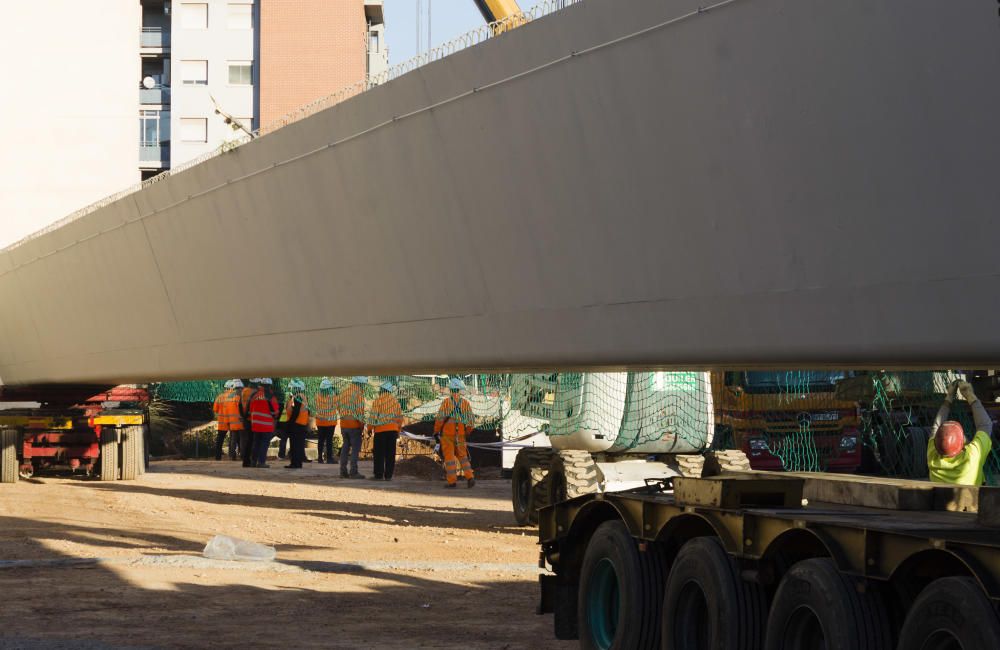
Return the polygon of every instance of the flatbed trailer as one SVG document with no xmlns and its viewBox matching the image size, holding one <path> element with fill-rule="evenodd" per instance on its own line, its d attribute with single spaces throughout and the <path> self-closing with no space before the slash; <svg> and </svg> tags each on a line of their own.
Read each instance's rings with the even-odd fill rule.
<svg viewBox="0 0 1000 650">
<path fill-rule="evenodd" d="M 556 637 L 579 640 L 582 648 L 756 649 L 870 648 L 977 649 L 1000 648 L 1000 499 L 995 488 L 951 487 L 927 482 L 819 474 L 794 476 L 749 472 L 705 478 L 679 478 L 624 492 L 588 495 L 543 508 L 539 516 L 540 561 L 554 573 L 541 576 L 540 613 L 553 613 Z"/>
<path fill-rule="evenodd" d="M 148 414 L 145 409 L 98 409 L 54 412 L 32 409 L 20 411 L 6 411 L 0 414 L 0 483 L 15 483 L 20 478 L 29 478 L 38 470 L 63 467 L 90 475 L 95 475 L 102 481 L 133 480 L 145 472 L 147 461 Z"/>
</svg>

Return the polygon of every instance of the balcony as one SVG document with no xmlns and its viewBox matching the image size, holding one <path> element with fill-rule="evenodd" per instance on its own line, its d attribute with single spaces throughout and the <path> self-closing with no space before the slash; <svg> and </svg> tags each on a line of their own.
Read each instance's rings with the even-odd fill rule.
<svg viewBox="0 0 1000 650">
<path fill-rule="evenodd" d="M 165 30 L 161 27 L 142 27 L 140 45 L 143 48 L 170 48 L 170 30 Z"/>
<path fill-rule="evenodd" d="M 152 88 L 148 88 L 140 86 L 140 104 L 145 105 L 166 105 L 170 104 L 170 87 L 157 85 Z"/>
<path fill-rule="evenodd" d="M 169 143 L 140 143 L 140 151 L 139 160 L 142 167 L 161 167 L 166 166 L 169 162 Z"/>
</svg>

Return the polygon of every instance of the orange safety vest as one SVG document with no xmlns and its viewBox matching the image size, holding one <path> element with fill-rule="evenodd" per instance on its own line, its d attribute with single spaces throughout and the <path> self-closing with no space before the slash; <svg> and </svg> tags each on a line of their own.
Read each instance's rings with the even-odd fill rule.
<svg viewBox="0 0 1000 650">
<path fill-rule="evenodd" d="M 359 429 L 364 427 L 364 411 L 365 409 L 363 391 L 355 384 L 350 384 L 339 396 L 338 404 L 340 415 L 340 424 L 342 429 Z"/>
<path fill-rule="evenodd" d="M 240 393 L 235 389 L 230 389 L 219 396 L 216 401 L 219 407 L 216 413 L 219 420 L 219 430 L 239 431 L 243 431 L 243 424 L 240 414 Z"/>
<path fill-rule="evenodd" d="M 382 432 L 399 432 L 401 428 L 403 419 L 401 409 L 398 400 L 389 393 L 383 393 L 376 398 L 372 404 L 369 412 L 368 423 L 372 426 L 375 433 Z"/>
<path fill-rule="evenodd" d="M 314 400 L 316 423 L 318 427 L 335 427 L 337 424 L 337 414 L 338 396 L 333 393 L 325 394 L 321 392 L 316 395 Z"/>
<path fill-rule="evenodd" d="M 301 402 L 301 407 L 294 423 L 303 426 L 308 425 L 310 415 L 306 398 L 304 394 L 299 393 L 293 396 L 286 401 L 284 412 L 284 416 L 281 420 L 286 422 L 290 421 L 295 402 L 295 398 L 299 398 Z"/>
<path fill-rule="evenodd" d="M 255 393 L 255 389 L 249 386 L 245 386 L 240 393 L 240 404 L 244 413 L 249 419 L 249 404 L 250 400 Z"/>
<path fill-rule="evenodd" d="M 459 397 L 456 401 L 455 397 L 448 397 L 442 402 L 435 419 L 434 434 L 442 433 L 447 436 L 465 435 L 473 430 L 474 417 L 470 403 L 464 398 Z"/>
</svg>

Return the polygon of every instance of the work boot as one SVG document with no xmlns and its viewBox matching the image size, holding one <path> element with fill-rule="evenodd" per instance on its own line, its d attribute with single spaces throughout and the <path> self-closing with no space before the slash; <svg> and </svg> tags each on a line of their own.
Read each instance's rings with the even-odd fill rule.
<svg viewBox="0 0 1000 650">
<path fill-rule="evenodd" d="M 256 465 L 255 466 L 255 467 L 260 468 L 264 468 L 266 469 L 271 467 L 268 464 L 264 463 L 260 463 Z"/>
<path fill-rule="evenodd" d="M 351 478 L 349 474 L 345 472 L 341 472 L 340 474 L 340 478 L 345 479 Z"/>
<path fill-rule="evenodd" d="M 368 478 L 370 479 L 368 480 L 382 480 L 382 477 L 378 476 L 373 476 Z"/>
<path fill-rule="evenodd" d="M 303 467 L 300 465 L 295 465 L 291 464 L 285 466 L 285 469 L 300 469 Z"/>
<path fill-rule="evenodd" d="M 474 487 L 476 482 L 474 477 L 472 478 L 467 479 L 467 488 L 471 488 Z"/>
<path fill-rule="evenodd" d="M 349 478 L 352 479 L 363 479 L 366 477 L 362 474 L 358 473 L 352 473 L 354 474 L 349 474 Z"/>
<path fill-rule="evenodd" d="M 452 489 L 457 487 L 457 483 L 446 483 L 446 485 L 444 487 L 447 489 Z"/>
</svg>

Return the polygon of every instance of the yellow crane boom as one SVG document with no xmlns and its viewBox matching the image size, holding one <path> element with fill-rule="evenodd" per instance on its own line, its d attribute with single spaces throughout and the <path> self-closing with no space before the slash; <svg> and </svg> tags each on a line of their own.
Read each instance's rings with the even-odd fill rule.
<svg viewBox="0 0 1000 650">
<path fill-rule="evenodd" d="M 520 8 L 516 0 L 473 0 L 488 24 L 504 20 L 522 13 Z"/>
</svg>

